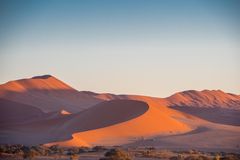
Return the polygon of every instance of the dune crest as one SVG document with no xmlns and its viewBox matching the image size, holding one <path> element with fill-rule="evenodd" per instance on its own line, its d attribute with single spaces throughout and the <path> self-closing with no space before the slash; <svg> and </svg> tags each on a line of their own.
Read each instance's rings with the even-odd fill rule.
<svg viewBox="0 0 240 160">
<path fill-rule="evenodd" d="M 179 106 L 198 107 L 212 107 L 210 108 L 216 107 L 227 108 L 236 109 L 240 110 L 240 96 L 239 96 L 232 94 L 224 93 L 223 91 L 219 90 L 205 90 L 201 91 L 189 90 L 190 91 L 185 91 L 177 93 L 171 96 L 166 98 L 166 100 L 169 102 L 169 106 Z"/>
<path fill-rule="evenodd" d="M 56 111 L 65 110 L 75 113 L 90 107 L 102 101 L 102 100 L 95 97 L 89 95 L 83 92 L 79 92 L 63 82 L 52 76 L 48 75 L 44 75 L 42 76 L 37 76 L 32 78 L 26 79 L 22 79 L 8 82 L 4 84 L 0 85 L 0 98 L 2 98 L 17 102 L 22 103 L 36 107 L 40 109 L 45 112 L 52 112 Z"/>
<path fill-rule="evenodd" d="M 123 144 L 138 140 L 143 138 L 147 138 L 161 134 L 168 135 L 186 132 L 192 129 L 189 126 L 173 118 L 171 114 L 173 113 L 168 109 L 164 112 L 155 107 L 156 104 L 151 103 L 147 103 L 149 106 L 148 110 L 143 114 L 137 117 L 121 123 L 118 123 L 114 125 L 92 130 L 80 132 L 77 132 L 72 135 L 72 139 L 70 140 L 48 144 L 49 145 L 73 146 L 83 146 L 106 145 L 116 145 Z M 184 116 L 180 114 L 175 116 L 183 117 Z M 126 108 L 125 112 L 128 112 L 128 109 Z M 121 99 L 117 101 L 122 101 Z"/>
<path fill-rule="evenodd" d="M 207 90 L 199 91 L 191 90 L 177 93 L 165 98 L 152 97 L 135 95 L 117 95 L 109 93 L 104 94 L 100 94 L 88 91 L 78 91 L 51 75 L 35 76 L 29 79 L 24 79 L 13 81 L 0 85 L 0 100 L 1 118 L 0 143 L 11 144 L 24 144 L 28 145 L 43 144 L 51 145 L 56 144 L 64 146 L 83 146 L 106 145 L 120 145 L 125 144 L 141 146 L 142 145 L 153 145 L 159 147 L 173 146 L 185 147 L 189 146 L 194 147 L 204 147 L 207 145 L 213 147 L 217 145 L 224 149 L 226 147 L 231 148 L 237 147 L 240 133 L 239 127 L 240 125 L 240 96 L 224 92 L 220 90 Z M 190 138 L 197 143 L 192 145 L 186 141 Z M 206 136 L 210 137 L 209 142 L 203 142 Z M 219 141 L 220 136 L 224 141 Z M 220 135 L 217 137 L 213 135 Z"/>
</svg>

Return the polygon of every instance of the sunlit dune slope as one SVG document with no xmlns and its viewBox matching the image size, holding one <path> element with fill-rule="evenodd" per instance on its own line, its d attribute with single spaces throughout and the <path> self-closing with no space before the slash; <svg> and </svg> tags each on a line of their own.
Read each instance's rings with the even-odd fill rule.
<svg viewBox="0 0 240 160">
<path fill-rule="evenodd" d="M 226 93 L 220 90 L 208 90 L 198 91 L 190 90 L 188 91 L 180 92 L 173 95 L 165 99 L 169 102 L 169 104 L 172 108 L 201 118 L 215 123 L 232 125 L 239 126 L 240 126 L 240 116 L 239 118 L 240 110 L 240 97 L 237 95 Z"/>
<path fill-rule="evenodd" d="M 226 93 L 220 90 L 205 90 L 201 91 L 189 90 L 187 91 L 179 92 L 165 99 L 167 100 L 169 104 L 167 105 L 172 106 L 179 106 L 198 107 L 202 107 L 200 108 L 207 107 L 212 107 L 210 108 L 216 107 L 233 109 L 237 109 L 240 110 L 240 96 L 228 93 Z"/>
<path fill-rule="evenodd" d="M 155 136 L 161 134 L 173 134 L 185 132 L 191 130 L 189 126 L 181 122 L 173 117 L 180 117 L 184 116 L 179 113 L 180 112 L 175 112 L 170 109 L 164 107 L 164 112 L 159 109 L 152 103 L 146 102 L 149 106 L 148 110 L 143 114 L 124 122 L 119 123 L 92 130 L 80 132 L 75 132 L 72 139 L 66 141 L 51 143 L 47 145 L 51 145 L 56 144 L 64 146 L 81 146 L 104 145 L 117 145 L 121 144 L 128 143 L 135 140 L 140 139 L 143 137 L 148 137 Z M 121 112 L 117 111 L 109 113 L 111 107 L 112 108 L 117 108 L 119 107 L 123 109 L 122 113 L 135 112 L 137 112 L 137 108 L 138 108 L 137 104 L 131 106 L 125 107 L 117 103 L 113 104 L 110 100 L 109 102 L 105 102 L 105 104 L 112 103 L 106 109 L 104 105 L 100 107 L 108 112 L 110 117 L 108 118 L 110 122 L 103 122 L 110 124 L 114 117 L 116 120 L 121 118 L 120 114 Z M 79 124 L 81 127 L 81 121 L 76 121 L 75 122 L 73 118 L 71 123 Z M 119 103 L 125 100 L 118 100 Z M 100 118 L 98 123 L 101 123 Z M 69 124 L 66 124 L 66 129 Z M 96 121 L 95 119 L 90 121 Z M 96 125 L 94 122 L 92 125 Z M 89 125 L 85 126 L 89 128 Z M 93 113 L 96 115 L 98 113 Z M 83 123 L 88 123 L 87 121 Z"/>
<path fill-rule="evenodd" d="M 66 110 L 72 112 L 78 112 L 102 101 L 99 99 L 84 93 L 85 92 L 80 92 L 74 89 L 63 82 L 52 76 L 48 75 L 39 76 L 28 79 L 24 79 L 13 81 L 8 82 L 4 84 L 0 85 L 0 97 L 6 99 L 34 106 L 40 109 L 45 112 L 49 112 L 62 110 Z"/>
<path fill-rule="evenodd" d="M 68 115 L 71 114 L 71 113 L 65 110 L 61 110 L 60 113 L 60 114 L 64 115 Z"/>
<path fill-rule="evenodd" d="M 95 96 L 104 100 L 115 99 L 131 99 L 144 101 L 150 103 L 155 104 L 155 106 L 161 106 L 161 107 L 157 107 L 163 111 L 167 108 L 168 111 L 170 111 L 168 107 L 170 107 L 175 111 L 178 110 L 185 113 L 196 116 L 203 119 L 216 123 L 223 124 L 233 125 L 240 126 L 240 116 L 239 118 L 240 110 L 240 96 L 224 92 L 220 90 L 205 90 L 201 91 L 190 90 L 186 91 L 180 92 L 166 98 L 160 98 L 144 96 L 132 95 L 125 95 L 103 94 L 99 94 Z M 163 106 L 168 106 L 164 108 Z"/>
<path fill-rule="evenodd" d="M 119 99 L 137 99 L 154 101 L 159 103 L 163 106 L 193 107 L 206 108 L 224 108 L 229 109 L 240 110 L 240 96 L 238 95 L 233 94 L 229 93 L 226 93 L 220 90 L 205 90 L 201 91 L 191 90 L 186 90 L 188 91 L 179 92 L 165 98 L 153 97 L 146 96 L 132 95 L 116 95 L 107 93 L 101 94 L 91 94 L 100 99 L 106 100 Z"/>
</svg>

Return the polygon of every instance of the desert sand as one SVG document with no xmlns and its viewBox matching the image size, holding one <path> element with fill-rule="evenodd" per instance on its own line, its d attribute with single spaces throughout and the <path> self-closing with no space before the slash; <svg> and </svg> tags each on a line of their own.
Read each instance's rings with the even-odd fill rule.
<svg viewBox="0 0 240 160">
<path fill-rule="evenodd" d="M 76 112 L 80 111 L 100 102 L 102 101 L 99 99 L 84 93 L 85 92 L 80 92 L 74 89 L 63 82 L 52 76 L 45 75 L 43 76 L 39 76 L 28 79 L 22 79 L 20 80 L 7 82 L 6 84 L 0 85 L 0 98 L 2 98 L 22 103 L 34 106 L 39 108 L 45 112 L 50 112 L 54 111 L 65 110 L 71 112 Z"/>
<path fill-rule="evenodd" d="M 127 95 L 101 94 L 85 91 L 79 92 L 53 76 L 46 75 L 31 78 L 13 81 L 0 85 L 0 107 L 1 111 L 0 140 L 0 144 L 21 144 L 32 145 L 39 144 L 68 146 L 89 146 L 102 145 L 111 146 L 115 145 L 132 146 L 151 146 L 162 148 L 189 149 L 187 148 L 226 150 L 238 150 L 240 141 L 240 121 L 239 117 L 240 109 L 240 96 L 228 93 L 218 90 L 209 90 L 197 91 L 191 90 L 177 93 L 167 98 L 163 98 L 133 95 Z"/>
<path fill-rule="evenodd" d="M 183 133 L 192 129 L 189 126 L 171 117 L 172 112 L 167 110 L 167 109 L 163 112 L 155 106 L 148 103 L 149 107 L 146 112 L 141 115 L 134 118 L 128 118 L 131 120 L 124 122 L 106 126 L 98 129 L 92 129 L 92 130 L 74 133 L 72 139 L 68 141 L 54 143 L 52 144 L 57 144 L 65 146 L 80 146 L 85 145 L 89 146 L 100 145 L 118 145 L 126 143 L 146 137 L 150 137 L 155 136 L 161 134 L 172 134 Z M 133 108 L 137 106 L 137 104 L 133 104 L 132 106 L 124 107 L 120 105 L 118 107 L 126 110 L 122 110 L 122 114 L 125 114 L 131 111 L 137 113 L 136 109 Z M 121 119 L 122 116 L 118 110 L 116 113 L 112 112 L 112 116 L 114 116 L 114 118 Z M 106 122 L 108 124 L 114 120 L 109 117 Z M 176 112 L 176 116 L 179 117 L 184 116 Z M 115 102 L 120 102 L 126 100 L 112 100 Z M 92 125 L 97 125 L 94 123 L 88 126 L 88 127 Z M 101 118 L 103 122 L 104 122 L 104 118 Z M 110 100 L 108 103 L 113 103 Z M 111 107 L 117 107 L 112 105 Z M 104 110 L 106 109 L 102 107 Z M 126 117 L 130 117 L 129 115 Z M 129 101 L 130 102 L 134 100 Z"/>
</svg>

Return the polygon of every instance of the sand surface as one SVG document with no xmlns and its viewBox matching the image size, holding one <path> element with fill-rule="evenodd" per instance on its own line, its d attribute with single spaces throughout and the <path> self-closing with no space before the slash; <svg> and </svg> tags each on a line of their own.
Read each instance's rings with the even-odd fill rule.
<svg viewBox="0 0 240 160">
<path fill-rule="evenodd" d="M 153 146 L 159 148 L 184 149 L 193 148 L 211 150 L 238 150 L 240 145 L 240 121 L 239 117 L 240 105 L 240 96 L 223 92 L 219 90 L 213 90 L 195 91 L 191 90 L 177 93 L 165 98 L 131 95 L 97 94 L 97 93 L 85 91 L 79 92 L 53 76 L 45 75 L 21 80 L 13 81 L 0 85 L 0 123 L 0 143 L 34 145 L 38 144 L 70 146 L 121 145 L 134 147 L 139 146 Z"/>
<path fill-rule="evenodd" d="M 148 104 L 149 108 L 145 113 L 135 118 L 131 118 L 131 119 L 125 122 L 120 123 L 113 125 L 106 126 L 102 128 L 81 132 L 74 133 L 72 139 L 67 141 L 52 143 L 65 146 L 80 146 L 85 145 L 89 146 L 100 145 L 117 145 L 131 142 L 143 138 L 155 136 L 161 134 L 168 134 L 166 135 L 173 134 L 182 133 L 192 130 L 189 126 L 179 121 L 172 117 L 172 113 L 171 109 L 165 108 L 163 112 L 155 106 L 149 103 Z M 122 113 L 130 112 L 129 107 L 134 109 L 132 105 L 128 107 L 124 109 L 127 109 Z M 175 111 L 176 117 L 180 117 L 185 116 Z M 113 116 L 121 117 L 118 112 Z M 118 103 L 126 100 L 117 100 Z M 106 123 L 110 123 L 109 118 Z M 119 107 L 124 108 L 120 104 Z M 115 105 L 110 107 L 116 107 Z"/>
<path fill-rule="evenodd" d="M 9 100 L 30 105 L 38 108 L 45 112 L 51 112 L 55 111 L 64 110 L 75 113 L 90 107 L 102 101 L 102 100 L 84 93 L 85 92 L 79 92 L 63 82 L 52 76 L 45 75 L 45 76 L 34 77 L 29 79 L 24 79 L 13 81 L 8 82 L 4 84 L 0 85 L 0 98 L 8 99 Z"/>
</svg>

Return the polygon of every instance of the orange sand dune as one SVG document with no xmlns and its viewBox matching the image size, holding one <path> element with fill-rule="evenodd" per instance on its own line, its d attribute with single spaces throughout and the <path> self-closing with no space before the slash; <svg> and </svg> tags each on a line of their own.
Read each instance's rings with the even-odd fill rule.
<svg viewBox="0 0 240 160">
<path fill-rule="evenodd" d="M 127 121 L 135 118 L 145 113 L 148 109 L 148 105 L 144 102 L 129 100 L 114 100 L 110 101 L 106 101 L 96 105 L 91 108 L 78 113 L 68 114 L 63 115 L 59 112 L 45 113 L 41 118 L 34 121 L 26 122 L 23 123 L 19 122 L 6 127 L 1 130 L 0 133 L 0 142 L 5 143 L 11 144 L 18 143 L 30 145 L 35 144 L 39 144 L 46 143 L 57 140 L 63 140 L 71 137 L 73 133 L 86 131 L 109 126 Z M 3 140 L 2 137 L 6 137 Z"/>
<path fill-rule="evenodd" d="M 96 96 L 104 100 L 115 99 L 128 99 L 144 101 L 149 103 L 153 103 L 156 105 L 161 107 L 157 107 L 162 111 L 166 108 L 170 112 L 169 107 L 173 109 L 172 111 L 176 112 L 176 110 L 207 120 L 211 122 L 222 124 L 226 124 L 231 125 L 240 126 L 240 116 L 239 118 L 240 110 L 240 96 L 223 92 L 219 90 L 208 90 L 198 91 L 190 90 L 188 91 L 180 92 L 166 98 L 160 98 L 144 96 L 132 95 L 122 95 L 104 94 L 100 94 Z M 161 106 L 169 106 L 167 107 L 163 107 Z"/>
<path fill-rule="evenodd" d="M 182 134 L 168 135 L 161 135 L 148 139 L 141 140 L 130 143 L 124 146 L 131 146 L 136 147 L 134 146 L 143 147 L 150 146 L 158 148 L 167 149 L 171 149 L 175 150 L 182 149 L 186 150 L 189 149 L 193 149 L 209 151 L 230 151 L 239 152 L 240 127 L 236 126 L 226 125 L 214 123 L 189 115 L 184 118 L 180 118 L 181 121 L 195 129 L 188 132 Z"/>
<path fill-rule="evenodd" d="M 51 143 L 47 145 L 51 145 L 56 144 L 64 146 L 82 146 L 105 145 L 117 145 L 131 142 L 138 139 L 154 136 L 161 134 L 173 134 L 185 132 L 191 130 L 189 126 L 173 118 L 173 112 L 175 117 L 180 117 L 184 116 L 179 113 L 180 112 L 175 112 L 170 109 L 163 107 L 165 111 L 164 112 L 157 108 L 155 103 L 147 102 L 149 109 L 142 115 L 124 122 L 113 125 L 108 126 L 101 128 L 87 131 L 79 132 L 73 134 L 73 138 L 70 140 L 59 142 Z M 125 108 L 126 114 L 129 110 L 129 108 Z M 122 105 L 118 107 L 123 107 Z M 113 116 L 118 116 L 117 114 Z"/>
<path fill-rule="evenodd" d="M 2 98 L 17 102 L 34 106 L 40 109 L 45 112 L 51 112 L 55 111 L 66 110 L 70 112 L 75 112 L 75 113 L 92 106 L 102 101 L 99 99 L 89 95 L 83 92 L 79 92 L 63 82 L 52 76 L 48 75 L 41 76 L 35 77 L 28 79 L 24 79 L 13 81 L 8 82 L 4 84 L 0 85 L 0 98 Z"/>
<path fill-rule="evenodd" d="M 65 146 L 82 146 L 105 145 L 117 145 L 129 143 L 133 146 L 143 146 L 152 145 L 158 147 L 178 147 L 183 148 L 192 147 L 205 148 L 210 147 L 229 148 L 233 149 L 239 146 L 240 131 L 239 127 L 240 123 L 239 112 L 240 114 L 240 96 L 223 92 L 219 90 L 209 90 L 197 91 L 191 90 L 177 93 L 167 98 L 160 98 L 132 95 L 99 94 L 92 92 L 84 91 L 80 92 L 72 88 L 54 77 L 47 75 L 21 80 L 13 81 L 0 85 L 0 106 L 1 108 L 0 143 L 13 144 L 25 144 L 29 145 L 42 144 L 46 144 L 50 145 L 57 144 Z M 189 140 L 196 142 L 191 144 Z"/>
<path fill-rule="evenodd" d="M 179 106 L 198 107 L 216 107 L 225 108 L 236 109 L 240 110 L 240 96 L 228 93 L 224 93 L 223 91 L 219 90 L 206 90 L 200 91 L 191 90 L 187 91 L 179 92 L 165 99 L 169 102 L 169 105 L 167 106 Z"/>
<path fill-rule="evenodd" d="M 179 92 L 165 98 L 161 98 L 145 96 L 133 95 L 116 95 L 107 93 L 105 94 L 98 94 L 92 95 L 100 99 L 106 100 L 119 99 L 136 99 L 146 101 L 154 101 L 160 103 L 164 106 L 172 106 L 176 107 L 177 106 L 186 107 L 190 107 L 211 108 L 224 108 L 231 109 L 240 110 L 240 96 L 238 95 L 233 94 L 229 93 L 226 93 L 220 90 L 205 90 L 201 91 L 191 90 L 186 90 L 188 91 Z"/>
</svg>

